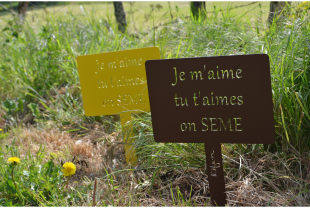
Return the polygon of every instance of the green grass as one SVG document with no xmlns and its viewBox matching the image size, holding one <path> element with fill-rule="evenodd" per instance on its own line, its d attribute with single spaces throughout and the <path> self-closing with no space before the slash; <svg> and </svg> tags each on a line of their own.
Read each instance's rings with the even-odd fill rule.
<svg viewBox="0 0 310 208">
<path fill-rule="evenodd" d="M 26 17 L 27 23 L 35 28 L 38 23 L 46 23 L 48 17 L 53 15 L 66 19 L 70 16 L 67 14 L 72 14 L 77 17 L 81 21 L 85 20 L 84 12 L 92 14 L 96 20 L 105 19 L 109 19 L 115 24 L 114 10 L 112 2 L 107 3 L 97 2 L 68 2 L 65 4 L 59 2 L 55 5 L 50 2 L 45 5 L 29 5 L 30 9 Z M 177 2 L 172 1 L 169 8 L 169 2 L 124 2 L 123 4 L 126 12 L 129 29 L 140 31 L 152 27 L 153 23 L 153 19 L 155 25 L 169 21 L 173 18 L 177 17 L 181 14 L 184 16 L 190 16 L 190 12 L 189 7 L 190 3 L 185 1 Z M 262 12 L 263 20 L 266 20 L 268 16 L 269 6 L 269 2 L 260 2 L 249 6 L 239 7 L 233 10 L 238 14 L 243 14 L 251 20 L 249 21 L 254 21 Z M 207 12 L 213 12 L 214 7 L 218 9 L 220 8 L 224 10 L 238 6 L 249 4 L 250 2 L 206 2 Z M 0 23 L 7 21 L 12 15 L 2 10 Z M 7 7 L 10 8 L 10 4 L 3 4 Z M 13 6 L 17 6 L 17 4 L 13 2 Z M 154 7 L 154 11 L 152 11 L 152 4 Z"/>
<path fill-rule="evenodd" d="M 195 22 L 189 18 L 189 2 L 171 2 L 172 16 L 179 21 L 171 21 L 168 2 L 152 2 L 153 5 L 160 4 L 164 8 L 150 12 L 150 2 L 123 3 L 128 14 L 128 33 L 122 34 L 117 31 L 111 3 L 88 3 L 81 6 L 79 1 L 66 5 L 53 6 L 30 11 L 23 25 L 17 24 L 15 19 L 8 15 L 1 19 L 3 30 L 0 36 L 0 114 L 0 161 L 2 165 L 0 169 L 0 205 L 45 206 L 91 206 L 95 203 L 101 206 L 204 206 L 210 202 L 204 191 L 206 180 L 204 171 L 205 159 L 203 144 L 169 144 L 155 143 L 153 137 L 150 113 L 135 114 L 132 123 L 134 127 L 135 143 L 138 156 L 138 166 L 134 168 L 126 165 L 123 161 L 124 153 L 121 145 L 122 135 L 118 116 L 85 117 L 83 108 L 76 59 L 80 55 L 147 47 L 153 45 L 160 47 L 161 59 L 212 56 L 267 53 L 270 58 L 276 139 L 275 145 L 263 145 L 227 144 L 223 145 L 224 170 L 227 177 L 226 186 L 235 195 L 239 193 L 236 188 L 229 188 L 233 182 L 239 183 L 238 188 L 244 187 L 244 181 L 254 187 L 251 193 L 269 193 L 268 197 L 260 200 L 263 205 L 279 206 L 290 205 L 309 205 L 309 191 L 307 185 L 309 179 L 310 115 L 309 30 L 309 17 L 305 10 L 293 17 L 288 17 L 281 23 L 279 19 L 271 25 L 266 24 L 268 12 L 268 1 L 246 7 L 224 11 L 228 6 L 222 2 L 207 2 L 208 19 Z M 66 182 L 62 174 L 60 160 L 71 160 L 67 152 L 54 153 L 62 158 L 54 159 L 44 153 L 51 152 L 42 146 L 32 155 L 24 150 L 21 141 L 18 146 L 14 141 L 22 140 L 18 129 L 32 129 L 47 131 L 56 129 L 70 135 L 74 144 L 77 139 L 89 138 L 99 146 L 106 145 L 106 153 L 102 153 L 102 161 L 95 176 L 85 172 L 74 178 L 78 185 L 71 179 L 69 188 L 63 194 L 61 186 Z M 10 177 L 13 166 L 6 163 L 7 158 L 17 156 L 22 158 L 22 162 L 14 169 L 18 190 Z M 228 194 L 229 204 L 235 205 L 235 199 L 247 206 L 247 198 L 235 198 Z M 101 127 L 104 135 L 98 136 L 91 134 Z M 155 30 L 150 29 L 161 23 L 168 23 Z M 229 6 L 242 5 L 243 3 L 232 2 Z M 94 178 L 97 178 L 97 189 L 94 188 Z M 187 176 L 186 183 L 179 178 Z"/>
</svg>

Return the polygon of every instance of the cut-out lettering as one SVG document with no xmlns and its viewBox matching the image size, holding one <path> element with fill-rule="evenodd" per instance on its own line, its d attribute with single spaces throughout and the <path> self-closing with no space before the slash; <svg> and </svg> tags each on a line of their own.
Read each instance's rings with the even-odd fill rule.
<svg viewBox="0 0 310 208">
<path fill-rule="evenodd" d="M 241 126 L 241 118 L 229 118 L 225 121 L 224 122 L 223 118 L 205 118 L 205 117 L 201 119 L 201 122 L 202 126 L 201 131 L 214 131 L 215 132 L 220 131 L 218 132 L 225 131 L 239 131 L 239 132 L 243 131 L 243 128 L 239 127 Z M 209 129 L 209 124 L 210 126 L 210 130 Z M 231 122 L 232 120 L 233 122 L 233 123 Z"/>
<path fill-rule="evenodd" d="M 230 104 L 233 105 L 237 104 L 233 102 L 236 98 L 236 96 L 231 96 L 230 100 Z"/>
<path fill-rule="evenodd" d="M 115 61 L 113 62 L 109 62 L 108 65 L 109 69 L 116 68 L 116 62 Z"/>
<path fill-rule="evenodd" d="M 202 121 L 201 122 L 203 126 L 202 129 L 202 131 L 208 131 L 208 126 L 205 122 L 204 124 L 204 120 L 207 120 L 207 118 L 202 118 Z M 205 126 L 205 130 L 204 128 Z"/>
<path fill-rule="evenodd" d="M 181 131 L 186 131 L 187 129 L 187 124 L 186 123 L 182 123 L 181 126 Z"/>
<path fill-rule="evenodd" d="M 175 76 L 175 83 L 172 83 L 172 86 L 176 86 L 178 80 L 178 76 L 180 80 L 180 81 L 184 81 L 185 79 L 184 75 L 185 77 L 185 72 L 183 72 L 183 71 L 179 73 L 179 76 L 178 75 L 176 67 L 173 67 Z"/>
<path fill-rule="evenodd" d="M 209 104 L 209 100 L 207 96 L 206 96 L 204 97 L 203 98 L 203 106 L 210 105 L 212 104 Z"/>
<path fill-rule="evenodd" d="M 196 98 L 196 93 L 194 93 L 194 98 L 193 96 L 195 106 L 198 106 L 199 104 L 198 105 L 197 100 L 200 96 L 200 90 L 199 93 Z"/>
<path fill-rule="evenodd" d="M 98 88 L 100 89 L 107 88 L 107 83 L 99 80 L 98 78 Z"/>
<path fill-rule="evenodd" d="M 142 63 L 142 59 L 141 57 L 138 61 L 138 65 L 142 65 L 143 61 Z"/>
<path fill-rule="evenodd" d="M 211 125 L 211 131 L 218 131 L 218 129 L 213 129 L 216 127 L 212 127 L 216 125 L 217 124 L 212 122 L 214 121 L 213 120 L 215 120 L 215 122 L 216 122 L 217 118 L 209 118 L 211 123 L 210 127 Z"/>
<path fill-rule="evenodd" d="M 221 167 L 220 163 L 216 163 L 214 155 L 214 151 L 212 148 L 211 159 L 211 163 L 210 168 L 211 166 L 211 174 L 209 174 L 213 177 L 217 177 L 217 171 L 216 169 Z"/>
<path fill-rule="evenodd" d="M 219 100 L 221 100 L 220 104 L 223 105 L 225 99 L 226 103 L 226 105 L 230 105 L 227 103 L 227 96 L 216 96 L 217 100 L 217 105 L 219 105 Z"/>
<path fill-rule="evenodd" d="M 236 71 L 236 76 L 237 78 L 241 78 L 243 77 L 238 75 L 241 74 L 243 72 L 241 71 L 243 70 L 239 69 Z"/>
<path fill-rule="evenodd" d="M 226 79 L 229 79 L 229 72 L 231 74 L 231 78 L 234 79 L 235 77 L 234 78 L 234 73 L 232 69 L 228 70 L 221 70 L 222 74 L 222 79 L 225 79 L 225 73 L 226 75 Z"/>
<path fill-rule="evenodd" d="M 244 128 L 238 129 L 236 128 L 242 124 L 237 122 L 239 121 L 236 120 L 240 120 L 241 123 L 241 118 L 234 118 L 235 122 L 235 131 L 242 131 L 243 129 Z"/>
<path fill-rule="evenodd" d="M 104 68 L 104 63 L 103 62 L 101 63 L 100 64 L 98 60 L 96 60 L 97 66 L 97 71 L 95 71 L 95 74 L 98 74 L 101 68 L 102 71 Z"/>
<path fill-rule="evenodd" d="M 219 70 L 217 70 L 217 79 L 221 79 L 219 75 Z M 218 66 L 217 67 L 218 69 Z"/>
<path fill-rule="evenodd" d="M 113 104 L 113 100 L 104 100 L 103 103 L 103 107 L 110 107 L 115 106 Z"/>
<path fill-rule="evenodd" d="M 220 121 L 220 131 L 222 131 L 222 125 L 224 129 L 225 132 L 228 128 L 228 124 L 229 126 L 230 131 L 231 129 L 231 124 L 230 117 L 228 120 L 226 124 L 227 124 L 225 127 L 225 125 L 221 117 L 220 119 L 219 117 Z"/>
<path fill-rule="evenodd" d="M 199 76 L 201 81 L 202 79 L 203 81 L 202 72 L 200 71 L 196 72 L 198 71 L 190 71 L 191 76 L 191 80 L 194 80 L 194 75 L 195 75 L 197 81 L 198 79 Z"/>
<path fill-rule="evenodd" d="M 177 92 L 175 95 L 175 98 L 174 98 L 176 106 L 189 106 L 187 100 L 186 96 L 184 99 L 185 100 L 184 102 L 182 101 L 183 99 L 182 97 L 177 97 Z M 180 99 L 180 104 L 181 105 L 179 105 L 178 99 L 179 101 Z"/>
<path fill-rule="evenodd" d="M 195 123 L 188 123 L 189 131 L 191 131 L 191 127 L 193 126 L 193 131 L 196 131 L 196 128 Z"/>
<path fill-rule="evenodd" d="M 173 68 L 175 71 L 175 83 L 173 84 L 172 82 L 172 86 L 175 86 L 177 83 L 177 71 L 176 67 L 173 67 Z"/>
<path fill-rule="evenodd" d="M 123 60 L 122 59 L 119 63 L 120 67 L 121 68 L 125 67 L 125 64 Z"/>
<path fill-rule="evenodd" d="M 146 84 L 146 81 L 143 77 L 139 78 L 141 77 L 133 78 L 128 78 L 122 77 L 122 78 L 117 80 L 116 77 L 111 77 L 111 87 L 115 87 L 113 86 L 120 87 L 132 86 Z"/>
<path fill-rule="evenodd" d="M 243 97 L 244 96 L 238 96 L 238 105 L 242 105 L 243 103 L 243 99 L 242 101 Z"/>
<path fill-rule="evenodd" d="M 182 82 L 183 80 L 184 82 L 185 78 L 181 78 L 185 75 L 185 72 L 180 72 L 180 73 L 179 77 Z"/>
<path fill-rule="evenodd" d="M 138 93 L 140 94 L 130 95 L 131 94 L 123 95 L 118 95 L 117 98 L 117 105 L 120 106 L 135 105 L 140 104 L 144 104 L 145 102 L 143 93 Z"/>
<path fill-rule="evenodd" d="M 213 79 L 217 79 L 214 77 L 214 73 L 213 70 L 210 70 L 208 73 L 208 78 L 209 80 Z"/>
<path fill-rule="evenodd" d="M 202 102 L 203 106 L 214 105 L 225 105 L 243 105 L 243 96 L 224 96 L 220 95 L 222 96 L 215 95 L 217 96 L 213 96 L 213 92 L 211 92 L 211 97 L 205 96 L 202 98 Z M 194 93 L 194 102 L 196 105 L 194 106 L 197 106 L 196 102 L 198 98 L 196 94 Z M 200 90 L 199 92 L 199 98 L 200 96 Z"/>
<path fill-rule="evenodd" d="M 188 128 L 188 131 L 196 131 L 196 127 L 195 123 L 181 123 L 181 131 L 186 131 Z"/>
</svg>

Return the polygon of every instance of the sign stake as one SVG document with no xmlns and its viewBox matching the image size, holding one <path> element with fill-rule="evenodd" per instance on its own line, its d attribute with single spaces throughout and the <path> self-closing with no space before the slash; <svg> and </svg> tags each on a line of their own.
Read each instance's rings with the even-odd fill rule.
<svg viewBox="0 0 310 208">
<path fill-rule="evenodd" d="M 125 152 L 126 162 L 131 165 L 135 165 L 137 163 L 137 159 L 135 151 L 135 149 L 132 143 L 134 143 L 133 132 L 133 130 L 132 125 L 127 125 L 125 128 L 126 123 L 131 120 L 131 114 L 130 112 L 126 112 L 124 113 L 120 113 L 121 123 L 121 124 L 123 127 L 123 132 L 125 132 L 123 136 L 125 144 L 124 143 Z"/>
<path fill-rule="evenodd" d="M 212 204 L 216 206 L 224 206 L 227 202 L 226 200 L 225 185 L 222 160 L 221 148 L 221 144 L 216 142 L 207 142 L 209 143 L 205 143 L 205 150 L 207 167 L 207 171 L 210 190 Z"/>
</svg>

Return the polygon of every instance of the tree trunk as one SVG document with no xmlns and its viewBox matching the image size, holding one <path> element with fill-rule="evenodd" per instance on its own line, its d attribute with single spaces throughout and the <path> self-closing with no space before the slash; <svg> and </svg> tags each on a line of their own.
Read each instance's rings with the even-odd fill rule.
<svg viewBox="0 0 310 208">
<path fill-rule="evenodd" d="M 283 19 L 283 18 L 286 14 L 287 13 L 289 12 L 287 11 L 282 11 L 286 6 L 287 8 L 287 4 L 290 5 L 291 5 L 291 1 L 286 2 L 284 1 L 271 1 L 270 4 L 270 10 L 268 20 L 271 25 L 273 21 L 273 20 L 277 15 L 281 15 L 282 16 L 278 17 Z"/>
<path fill-rule="evenodd" d="M 29 3 L 28 1 L 24 2 L 19 2 L 18 13 L 20 17 L 25 18 Z"/>
<path fill-rule="evenodd" d="M 118 30 L 122 32 L 123 34 L 126 30 L 127 24 L 125 11 L 124 10 L 123 5 L 121 1 L 117 2 L 113 2 L 115 14 L 116 19 L 118 26 Z"/>
<path fill-rule="evenodd" d="M 195 20 L 199 19 L 199 17 L 205 18 L 204 17 L 206 16 L 205 11 L 206 13 L 206 8 L 204 0 L 203 2 L 194 1 L 190 3 L 191 5 L 191 13 L 192 13 Z"/>
</svg>

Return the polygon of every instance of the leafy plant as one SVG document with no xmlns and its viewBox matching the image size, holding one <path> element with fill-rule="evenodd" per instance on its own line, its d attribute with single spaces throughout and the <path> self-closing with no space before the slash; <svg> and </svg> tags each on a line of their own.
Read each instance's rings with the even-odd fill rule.
<svg viewBox="0 0 310 208">
<path fill-rule="evenodd" d="M 49 206 L 57 202 L 61 196 L 61 200 L 67 199 L 68 200 L 74 200 L 77 204 L 81 199 L 79 192 L 65 192 L 67 197 L 64 197 L 63 192 L 65 181 L 61 167 L 55 164 L 51 158 L 48 162 L 43 163 L 44 155 L 44 149 L 42 146 L 35 156 L 30 153 L 23 158 L 22 158 L 20 164 L 8 163 L 4 153 L 10 152 L 18 158 L 20 157 L 18 149 L 13 145 L 8 147 L 0 152 L 0 163 L 3 164 L 0 169 L 1 175 L 3 179 L 0 183 L 0 197 L 2 200 L 0 203 L 4 206 L 43 206 Z M 14 172 L 14 178 L 12 177 Z"/>
<path fill-rule="evenodd" d="M 38 104 L 34 103 L 31 103 L 27 105 L 31 111 L 33 115 L 33 116 L 38 117 L 40 116 L 40 112 L 39 109 Z"/>
</svg>

